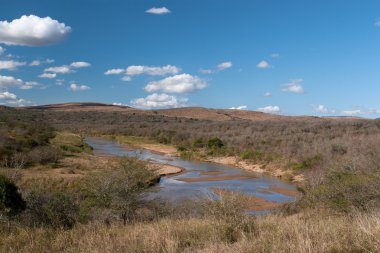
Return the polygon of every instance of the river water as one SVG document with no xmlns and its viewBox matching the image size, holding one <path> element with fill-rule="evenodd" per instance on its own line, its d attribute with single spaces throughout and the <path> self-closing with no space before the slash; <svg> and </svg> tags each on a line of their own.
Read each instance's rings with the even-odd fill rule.
<svg viewBox="0 0 380 253">
<path fill-rule="evenodd" d="M 288 194 L 287 195 L 271 189 L 282 189 L 285 191 L 296 191 L 296 187 L 292 185 L 271 177 L 246 171 L 233 166 L 226 165 L 215 163 L 184 160 L 178 157 L 169 156 L 153 152 L 143 149 L 129 150 L 116 142 L 102 138 L 92 137 L 87 137 L 85 142 L 93 148 L 94 155 L 103 156 L 119 156 L 136 157 L 141 160 L 150 161 L 156 163 L 174 165 L 185 169 L 185 172 L 177 175 L 162 177 L 159 183 L 156 187 L 157 189 L 150 194 L 149 198 L 159 198 L 166 201 L 172 201 L 176 202 L 186 199 L 201 198 L 205 197 L 214 198 L 218 198 L 211 189 L 218 188 L 235 191 L 239 191 L 245 194 L 255 196 L 273 202 L 282 203 L 294 201 L 296 197 Z"/>
</svg>

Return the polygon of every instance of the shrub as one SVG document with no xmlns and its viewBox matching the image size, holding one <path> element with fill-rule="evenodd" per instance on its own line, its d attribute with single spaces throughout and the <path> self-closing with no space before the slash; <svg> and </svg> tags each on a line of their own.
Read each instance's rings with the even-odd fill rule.
<svg viewBox="0 0 380 253">
<path fill-rule="evenodd" d="M 213 149 L 219 149 L 223 147 L 224 145 L 223 141 L 220 139 L 216 137 L 212 137 L 214 138 L 210 138 L 207 143 L 208 148 Z"/>
<path fill-rule="evenodd" d="M 25 223 L 29 225 L 35 226 L 44 225 L 51 226 L 55 228 L 72 228 L 76 222 L 78 218 L 79 212 L 79 207 L 76 203 L 74 197 L 66 193 L 60 192 L 54 192 L 52 193 L 39 190 L 37 191 L 33 191 L 28 193 L 26 197 L 27 205 L 27 209 L 24 216 Z"/>
<path fill-rule="evenodd" d="M 39 164 L 56 163 L 62 156 L 61 152 L 57 149 L 53 147 L 49 146 L 40 146 L 42 147 L 37 147 L 31 150 L 28 154 L 28 162 L 31 164 Z"/>
<path fill-rule="evenodd" d="M 11 217 L 18 214 L 25 209 L 25 202 L 22 197 L 20 193 L 18 192 L 18 188 L 11 180 L 6 177 L 2 175 L 0 175 L 0 212 L 5 214 L 9 217 Z"/>
<path fill-rule="evenodd" d="M 116 212 L 123 222 L 125 224 L 133 220 L 136 215 L 136 211 L 144 204 L 143 197 L 152 185 L 157 183 L 159 181 L 159 177 L 155 172 L 148 168 L 147 163 L 133 158 L 123 158 L 121 162 L 110 171 L 97 174 L 90 178 L 85 179 L 83 183 L 83 190 L 85 194 L 87 208 L 108 208 Z"/>
<path fill-rule="evenodd" d="M 205 145 L 204 140 L 202 138 L 198 138 L 194 140 L 192 146 L 195 148 L 203 148 Z"/>
</svg>

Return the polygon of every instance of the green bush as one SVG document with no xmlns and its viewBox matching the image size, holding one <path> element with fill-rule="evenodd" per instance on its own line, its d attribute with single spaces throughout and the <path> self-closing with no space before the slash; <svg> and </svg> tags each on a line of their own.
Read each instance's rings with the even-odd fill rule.
<svg viewBox="0 0 380 253">
<path fill-rule="evenodd" d="M 303 170 L 310 169 L 314 166 L 321 162 L 322 161 L 322 157 L 320 155 L 316 155 L 302 161 L 298 163 L 293 164 L 292 168 L 295 170 Z"/>
<path fill-rule="evenodd" d="M 209 149 L 219 149 L 225 146 L 224 145 L 224 144 L 222 140 L 216 137 L 215 137 L 208 139 L 207 145 Z"/>
<path fill-rule="evenodd" d="M 203 148 L 205 145 L 204 140 L 202 138 L 198 138 L 194 140 L 192 146 L 195 148 Z"/>
<path fill-rule="evenodd" d="M 5 214 L 9 217 L 16 215 L 23 211 L 25 209 L 26 205 L 21 195 L 18 191 L 18 187 L 9 179 L 3 175 L 0 175 L 0 212 Z"/>
</svg>

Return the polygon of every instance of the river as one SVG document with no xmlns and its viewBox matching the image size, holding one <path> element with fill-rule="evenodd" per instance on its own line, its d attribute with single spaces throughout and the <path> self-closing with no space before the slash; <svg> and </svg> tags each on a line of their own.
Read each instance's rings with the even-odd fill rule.
<svg viewBox="0 0 380 253">
<path fill-rule="evenodd" d="M 275 203 L 284 203 L 293 201 L 297 198 L 292 194 L 288 194 L 288 192 L 296 192 L 296 188 L 293 184 L 286 183 L 276 178 L 266 176 L 262 174 L 254 173 L 243 170 L 233 166 L 226 165 L 215 163 L 184 160 L 178 157 L 169 156 L 153 152 L 143 149 L 128 150 L 122 145 L 107 139 L 95 137 L 87 137 L 84 141 L 93 148 L 94 155 L 101 156 L 119 156 L 136 157 L 139 159 L 161 164 L 167 164 L 184 168 L 185 172 L 172 176 L 168 176 L 162 177 L 159 183 L 156 187 L 157 189 L 150 194 L 149 198 L 159 198 L 166 201 L 178 202 L 185 199 L 202 198 L 204 197 L 215 198 L 219 197 L 214 193 L 213 189 L 220 189 L 234 191 L 239 191 L 247 195 L 254 196 L 261 199 Z M 267 210 L 259 210 L 262 212 Z"/>
</svg>

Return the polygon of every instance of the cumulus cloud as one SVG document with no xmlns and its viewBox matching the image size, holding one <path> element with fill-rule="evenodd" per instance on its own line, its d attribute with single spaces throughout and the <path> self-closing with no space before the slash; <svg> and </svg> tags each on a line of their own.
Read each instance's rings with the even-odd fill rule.
<svg viewBox="0 0 380 253">
<path fill-rule="evenodd" d="M 182 70 L 176 66 L 168 65 L 161 67 L 134 65 L 130 66 L 126 69 L 126 74 L 130 76 L 146 74 L 146 75 L 157 76 L 162 76 L 170 74 L 176 74 L 178 73 Z"/>
<path fill-rule="evenodd" d="M 121 78 L 122 81 L 126 81 L 127 82 L 132 81 L 132 78 L 129 76 L 125 76 Z"/>
<path fill-rule="evenodd" d="M 13 100 L 18 98 L 17 97 L 15 94 L 8 92 L 0 92 L 0 99 L 9 99 Z"/>
<path fill-rule="evenodd" d="M 44 73 L 40 75 L 37 77 L 51 79 L 56 78 L 57 74 L 55 73 Z"/>
<path fill-rule="evenodd" d="M 23 66 L 26 65 L 26 62 L 22 62 L 11 60 L 7 60 L 3 61 L 0 61 L 0 70 L 16 70 L 19 66 Z"/>
<path fill-rule="evenodd" d="M 72 83 L 69 87 L 70 90 L 73 91 L 84 91 L 92 89 L 88 86 L 84 85 L 79 85 L 75 83 Z"/>
<path fill-rule="evenodd" d="M 57 79 L 55 80 L 57 85 L 60 86 L 64 84 L 65 80 L 63 79 Z"/>
<path fill-rule="evenodd" d="M 247 108 L 247 106 L 245 105 L 241 105 L 243 106 L 233 107 L 232 107 L 228 109 L 237 110 L 246 110 Z"/>
<path fill-rule="evenodd" d="M 118 106 L 128 107 L 129 105 L 117 102 L 113 102 L 115 103 L 111 103 L 113 104 L 111 105 Z"/>
<path fill-rule="evenodd" d="M 91 65 L 90 63 L 81 61 L 79 62 L 74 62 L 70 64 L 70 67 L 75 68 L 79 68 L 90 67 Z"/>
<path fill-rule="evenodd" d="M 4 48 L 0 46 L 0 55 L 1 55 L 5 52 L 5 48 Z"/>
<path fill-rule="evenodd" d="M 257 68 L 264 69 L 270 68 L 270 65 L 267 61 L 264 60 L 260 61 L 257 65 L 256 64 Z"/>
<path fill-rule="evenodd" d="M 217 69 L 220 71 L 230 68 L 233 66 L 232 62 L 228 61 L 229 62 L 224 62 L 217 65 Z"/>
<path fill-rule="evenodd" d="M 25 15 L 18 19 L 14 19 L 12 22 L 4 21 L 0 21 L 0 43 L 3 43 L 9 45 L 36 46 L 41 46 L 53 44 L 57 43 L 65 39 L 67 35 L 71 32 L 71 27 L 57 21 L 49 17 L 42 18 L 34 15 L 25 16 Z"/>
<path fill-rule="evenodd" d="M 280 54 L 278 53 L 272 53 L 271 56 L 273 58 L 279 58 L 280 56 Z"/>
<path fill-rule="evenodd" d="M 154 93 L 144 98 L 139 98 L 131 101 L 130 104 L 135 107 L 143 109 L 162 108 L 176 108 L 186 106 L 187 98 L 179 98 L 164 93 L 160 94 Z"/>
<path fill-rule="evenodd" d="M 125 72 L 125 69 L 117 68 L 116 69 L 112 69 L 108 70 L 103 74 L 107 75 L 116 75 L 121 74 Z"/>
<path fill-rule="evenodd" d="M 352 116 L 359 115 L 368 114 L 368 113 L 361 111 L 363 110 L 357 109 L 355 110 L 345 110 L 341 112 L 343 115 Z"/>
<path fill-rule="evenodd" d="M 265 98 L 266 97 L 269 97 L 273 95 L 271 94 L 273 93 L 268 92 L 264 93 Z"/>
<path fill-rule="evenodd" d="M 168 8 L 164 7 L 158 8 L 155 7 L 151 8 L 147 10 L 146 9 L 146 13 L 154 14 L 159 15 L 167 14 L 171 12 Z"/>
<path fill-rule="evenodd" d="M 52 59 L 48 59 L 44 60 L 34 60 L 28 65 L 31 66 L 39 66 L 43 64 L 49 64 L 54 62 L 54 60 Z"/>
<path fill-rule="evenodd" d="M 13 100 L 8 100 L 5 102 L 9 105 L 20 107 L 22 107 L 28 105 L 33 104 L 33 102 L 23 99 L 17 99 Z"/>
<path fill-rule="evenodd" d="M 213 69 L 201 69 L 198 71 L 202 74 L 210 74 L 225 70 L 226 69 L 231 68 L 233 66 L 232 62 L 228 61 L 227 62 L 223 62 L 219 64 Z"/>
<path fill-rule="evenodd" d="M 276 114 L 280 112 L 281 111 L 279 106 L 274 106 L 270 105 L 268 106 L 259 108 L 256 110 L 261 112 L 268 113 Z"/>
<path fill-rule="evenodd" d="M 35 60 L 33 61 L 28 65 L 31 66 L 39 66 L 43 63 L 39 60 Z"/>
<path fill-rule="evenodd" d="M 69 65 L 55 66 L 57 67 L 51 67 L 44 69 L 44 72 L 47 72 L 59 74 L 66 74 L 76 72 L 76 70 L 74 69 L 89 67 L 91 66 L 91 64 L 87 62 L 79 61 L 81 62 L 74 62 Z"/>
<path fill-rule="evenodd" d="M 74 72 L 75 71 L 71 69 L 70 66 L 64 65 L 63 66 L 51 67 L 45 69 L 44 72 L 50 72 L 60 74 L 66 74 Z"/>
<path fill-rule="evenodd" d="M 380 27 L 380 18 L 378 18 L 377 20 L 376 18 L 375 25 L 375 26 Z"/>
<path fill-rule="evenodd" d="M 283 87 L 282 91 L 287 92 L 296 93 L 300 94 L 305 92 L 303 87 L 302 86 L 303 79 L 293 79 L 288 83 L 283 85 Z"/>
<path fill-rule="evenodd" d="M 314 111 L 318 113 L 324 113 L 324 114 L 329 112 L 328 108 L 327 108 L 323 105 L 317 105 L 316 107 L 315 105 Z"/>
<path fill-rule="evenodd" d="M 20 86 L 24 85 L 24 83 L 21 79 L 17 79 L 12 76 L 4 76 L 0 75 L 0 88 L 7 88 L 15 86 Z"/>
<path fill-rule="evenodd" d="M 144 89 L 148 92 L 155 92 L 160 91 L 168 93 L 189 93 L 206 88 L 208 84 L 204 80 L 196 76 L 193 76 L 189 74 L 181 74 L 169 77 L 168 77 L 159 81 L 154 81 L 149 83 Z"/>
<path fill-rule="evenodd" d="M 39 83 L 32 81 L 30 82 L 24 82 L 24 84 L 19 87 L 20 89 L 25 90 L 33 89 L 35 87 L 40 85 Z"/>
<path fill-rule="evenodd" d="M 199 72 L 203 74 L 212 74 L 214 71 L 210 69 L 200 69 Z"/>
</svg>

